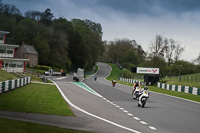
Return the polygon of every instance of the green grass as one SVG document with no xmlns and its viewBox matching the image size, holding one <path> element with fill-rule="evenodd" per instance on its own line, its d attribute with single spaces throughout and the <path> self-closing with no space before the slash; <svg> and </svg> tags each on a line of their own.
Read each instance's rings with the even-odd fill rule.
<svg viewBox="0 0 200 133">
<path fill-rule="evenodd" d="M 2 82 L 8 80 L 18 79 L 19 78 L 15 75 L 17 74 L 11 73 L 9 73 L 1 69 L 0 70 L 0 82 Z"/>
<path fill-rule="evenodd" d="M 85 78 L 87 78 L 94 75 L 98 70 L 98 66 L 96 65 L 95 64 L 95 69 L 92 73 L 90 69 L 90 72 L 89 70 L 85 72 L 86 76 Z M 88 76 L 87 73 L 90 73 Z"/>
<path fill-rule="evenodd" d="M 36 69 L 32 68 L 26 68 L 26 70 L 30 70 L 34 71 L 39 74 L 44 74 L 45 70 Z"/>
<path fill-rule="evenodd" d="M 30 84 L 23 87 L 16 89 L 11 92 L 8 92 L 0 95 L 0 110 L 15 111 L 26 112 L 37 113 L 46 114 L 59 115 L 70 116 L 74 116 L 73 112 L 71 110 L 68 105 L 61 96 L 56 87 L 57 86 L 51 85 L 34 84 Z"/>
<path fill-rule="evenodd" d="M 171 78 L 173 77 L 169 78 L 169 77 L 163 79 L 165 80 L 167 84 L 179 85 L 183 86 L 187 86 L 200 88 L 200 73 L 195 73 L 197 74 L 183 75 L 181 77 L 182 80 L 179 82 L 179 77 L 176 77 L 178 76 Z"/>
<path fill-rule="evenodd" d="M 79 131 L 75 130 L 72 130 L 61 128 L 45 125 L 28 122 L 25 122 L 13 120 L 2 118 L 0 118 L 0 133 L 90 133 L 88 132 Z"/>
<path fill-rule="evenodd" d="M 118 80 L 116 81 L 118 82 L 119 81 L 118 78 L 123 72 L 123 69 L 120 69 L 116 64 L 108 63 L 106 63 L 112 67 L 112 71 L 108 77 L 105 79 L 112 81 L 114 79 Z"/>
<path fill-rule="evenodd" d="M 42 82 L 44 82 L 42 79 L 34 75 L 28 74 L 26 74 L 26 76 L 31 77 L 31 81 Z"/>
</svg>

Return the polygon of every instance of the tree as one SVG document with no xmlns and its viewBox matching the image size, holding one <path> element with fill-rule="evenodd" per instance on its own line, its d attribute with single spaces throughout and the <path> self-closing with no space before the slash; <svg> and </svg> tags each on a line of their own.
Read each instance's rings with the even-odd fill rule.
<svg viewBox="0 0 200 133">
<path fill-rule="evenodd" d="M 130 50 L 127 50 L 123 56 L 123 62 L 134 64 L 136 66 L 137 66 L 139 62 L 138 57 L 133 49 L 128 49 Z"/>
<path fill-rule="evenodd" d="M 37 34 L 38 31 L 37 24 L 36 22 L 28 18 L 26 18 L 22 19 L 16 26 L 16 30 L 15 28 L 14 36 L 16 41 L 16 45 L 17 44 L 21 45 L 22 42 L 24 42 L 28 44 L 30 44 L 34 41 L 33 40 Z"/>
<path fill-rule="evenodd" d="M 38 21 L 41 20 L 42 14 L 42 13 L 38 11 L 31 10 L 26 12 L 25 13 L 25 17 Z"/>
<path fill-rule="evenodd" d="M 179 43 L 176 45 L 175 52 L 175 60 L 176 62 L 179 58 L 181 54 L 184 50 L 184 49 Z"/>
<path fill-rule="evenodd" d="M 172 59 L 173 53 L 176 47 L 176 43 L 175 40 L 171 39 L 169 39 L 165 38 L 164 43 L 165 50 L 166 56 L 168 62 L 168 66 L 170 66 L 172 62 Z"/>
<path fill-rule="evenodd" d="M 156 67 L 158 65 L 158 61 L 160 58 L 164 58 L 164 49 L 165 49 L 164 45 L 164 41 L 163 36 L 159 35 L 156 35 L 155 41 L 151 43 L 150 50 L 151 51 L 150 56 L 152 57 L 153 61 L 153 67 Z"/>
<path fill-rule="evenodd" d="M 194 61 L 195 62 L 199 65 L 200 65 L 200 52 L 199 55 Z"/>
<path fill-rule="evenodd" d="M 53 17 L 55 17 L 52 15 L 54 14 L 50 12 L 52 11 L 48 8 L 42 13 L 41 17 L 41 21 L 44 25 L 49 26 L 51 25 Z"/>
<path fill-rule="evenodd" d="M 102 33 L 102 29 L 100 24 L 92 22 L 93 21 L 88 20 L 82 21 L 84 20 L 77 19 L 73 19 L 72 22 L 74 30 L 74 31 L 78 32 L 82 39 L 82 43 L 81 43 L 84 48 L 85 46 L 85 49 L 82 49 L 82 52 L 85 53 L 85 60 L 84 67 L 85 69 L 90 68 L 94 65 L 95 61 L 100 54 L 103 53 L 104 47 L 101 39 Z"/>
</svg>

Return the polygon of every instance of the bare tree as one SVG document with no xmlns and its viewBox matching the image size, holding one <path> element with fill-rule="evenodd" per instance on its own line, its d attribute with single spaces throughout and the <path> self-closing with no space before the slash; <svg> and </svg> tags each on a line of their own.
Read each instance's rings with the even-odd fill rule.
<svg viewBox="0 0 200 133">
<path fill-rule="evenodd" d="M 184 50 L 184 49 L 178 42 L 175 49 L 175 60 L 176 62 L 179 58 L 181 54 Z"/>
<path fill-rule="evenodd" d="M 153 57 L 153 66 L 155 67 L 156 66 L 156 62 L 159 57 L 162 57 L 163 59 L 164 55 L 164 49 L 165 51 L 164 43 L 164 39 L 162 35 L 156 35 L 156 37 L 155 42 L 152 42 L 150 47 L 151 55 L 149 55 Z"/>
<path fill-rule="evenodd" d="M 173 53 L 176 47 L 176 41 L 173 39 L 169 39 L 165 38 L 164 43 L 166 57 L 168 61 L 168 65 L 169 67 L 172 61 L 172 59 Z"/>
<path fill-rule="evenodd" d="M 194 61 L 195 62 L 199 65 L 200 65 L 200 52 L 199 55 Z"/>
</svg>

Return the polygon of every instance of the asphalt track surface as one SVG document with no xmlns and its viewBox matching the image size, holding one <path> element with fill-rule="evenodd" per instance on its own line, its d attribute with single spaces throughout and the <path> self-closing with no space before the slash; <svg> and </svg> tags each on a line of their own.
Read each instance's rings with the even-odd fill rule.
<svg viewBox="0 0 200 133">
<path fill-rule="evenodd" d="M 133 88 L 117 84 L 115 87 L 111 87 L 111 82 L 104 79 L 111 71 L 111 67 L 106 65 L 102 63 L 98 63 L 99 68 L 97 81 L 95 81 L 92 77 L 82 81 L 95 91 L 86 90 L 72 83 L 72 76 L 68 76 L 68 78 L 59 78 L 53 77 L 50 79 L 54 80 L 63 95 L 67 100 L 76 117 L 72 117 L 40 114 L 28 113 L 13 112 L 5 111 L 0 111 L 0 117 L 15 119 L 19 120 L 28 121 L 60 127 L 64 128 L 75 129 L 94 132 L 99 133 L 132 133 L 130 132 L 139 133 L 153 133 L 157 132 L 166 133 L 200 133 L 199 125 L 200 127 L 200 104 L 191 102 L 176 98 L 154 93 L 151 93 L 150 99 L 147 102 L 145 108 L 141 108 L 137 107 L 137 101 L 132 99 L 131 92 Z"/>
<path fill-rule="evenodd" d="M 150 98 L 147 102 L 145 108 L 141 108 L 137 107 L 137 101 L 132 99 L 131 92 L 132 88 L 118 84 L 114 87 L 111 86 L 111 82 L 107 81 L 104 79 L 106 75 L 108 75 L 110 67 L 108 67 L 104 64 L 102 63 L 98 63 L 99 69 L 98 73 L 97 74 L 98 78 L 96 82 L 95 80 L 91 78 L 84 80 L 85 83 L 94 90 L 101 95 L 113 103 L 120 106 L 120 107 L 124 109 L 134 116 L 145 122 L 149 125 L 155 127 L 157 132 L 168 133 L 199 133 L 200 131 L 200 104 L 180 99 L 159 94 L 158 94 L 151 92 L 151 94 Z M 126 121 L 125 117 L 122 119 Z M 142 129 L 141 132 L 143 132 Z M 135 127 L 134 125 L 133 128 Z"/>
</svg>

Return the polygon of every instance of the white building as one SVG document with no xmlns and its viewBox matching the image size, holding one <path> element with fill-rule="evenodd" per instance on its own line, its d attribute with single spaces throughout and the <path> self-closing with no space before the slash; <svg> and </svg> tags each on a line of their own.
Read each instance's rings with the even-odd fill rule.
<svg viewBox="0 0 200 133">
<path fill-rule="evenodd" d="M 27 62 L 30 60 L 28 59 L 22 59 L 14 58 L 15 56 L 15 51 L 18 46 L 19 48 L 19 45 L 7 44 L 6 43 L 6 34 L 8 34 L 11 32 L 4 31 L 0 31 L 0 69 L 6 70 L 8 72 L 24 72 L 25 68 L 25 62 Z"/>
</svg>

